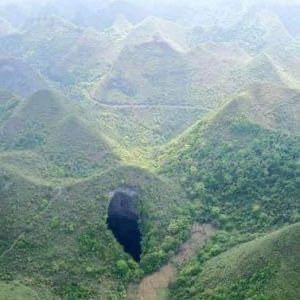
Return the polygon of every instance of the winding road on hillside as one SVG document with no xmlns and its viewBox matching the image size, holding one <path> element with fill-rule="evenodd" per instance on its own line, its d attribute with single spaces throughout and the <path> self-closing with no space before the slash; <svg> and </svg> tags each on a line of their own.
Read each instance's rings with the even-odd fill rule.
<svg viewBox="0 0 300 300">
<path fill-rule="evenodd" d="M 130 285 L 128 291 L 128 296 L 127 300 L 168 300 L 169 291 L 168 287 L 175 279 L 177 269 L 176 265 L 177 266 L 181 265 L 189 260 L 192 256 L 196 254 L 198 250 L 202 248 L 205 244 L 207 240 L 211 238 L 214 234 L 216 230 L 211 224 L 194 224 L 192 228 L 191 236 L 189 240 L 182 244 L 177 253 L 170 261 L 167 265 L 163 266 L 160 270 L 150 275 L 145 277 L 138 285 Z"/>
<path fill-rule="evenodd" d="M 193 106 L 187 105 L 158 105 L 140 104 L 113 104 L 99 103 L 99 105 L 107 107 L 118 108 L 159 108 L 178 109 L 190 109 L 195 110 L 193 109 L 202 110 L 210 111 L 211 109 L 204 107 Z"/>
<path fill-rule="evenodd" d="M 153 104 L 141 103 L 137 104 L 123 103 L 125 104 L 115 103 L 103 102 L 99 101 L 94 98 L 92 98 L 97 104 L 104 107 L 115 108 L 159 108 L 178 109 L 192 109 L 209 111 L 213 110 L 210 108 L 194 105 L 186 105 L 158 104 Z"/>
</svg>

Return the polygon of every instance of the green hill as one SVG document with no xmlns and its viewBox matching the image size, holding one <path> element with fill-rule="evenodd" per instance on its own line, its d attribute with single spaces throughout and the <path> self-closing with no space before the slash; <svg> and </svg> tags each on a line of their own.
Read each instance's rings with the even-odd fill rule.
<svg viewBox="0 0 300 300">
<path fill-rule="evenodd" d="M 227 0 L 188 0 L 184 1 L 162 0 L 81 0 L 21 1 L 1 0 L 0 12 L 0 300 L 15 299 L 35 300 L 128 299 L 138 293 L 154 300 L 154 294 L 160 295 L 161 299 L 279 299 L 298 299 L 298 258 L 300 151 L 300 50 L 296 16 L 298 7 L 293 0 Z M 204 245 L 204 239 L 209 235 L 205 228 L 210 228 L 216 234 Z M 198 244 L 202 250 L 196 256 Z"/>
<path fill-rule="evenodd" d="M 23 97 L 28 97 L 33 93 L 39 90 L 46 88 L 48 84 L 46 80 L 40 73 L 25 62 L 19 59 L 12 58 L 6 57 L 0 57 L 0 88 L 5 89 Z"/>
<path fill-rule="evenodd" d="M 79 117 L 80 113 L 72 106 L 72 102 L 58 94 L 47 90 L 43 90 L 36 93 L 18 107 L 17 111 L 5 122 L 0 131 L 1 148 L 2 148 L 1 160 L 5 163 L 9 162 L 14 166 L 32 174 L 33 177 L 38 170 L 39 178 L 49 178 L 47 179 L 85 177 L 107 169 L 112 167 L 119 160 L 111 148 L 108 139 L 94 129 L 85 121 Z"/>
<path fill-rule="evenodd" d="M 40 296 L 39 287 L 45 286 L 56 294 L 68 299 L 84 299 L 92 297 L 98 299 L 102 297 L 121 297 L 128 282 L 140 277 L 144 273 L 155 269 L 168 258 L 169 252 L 175 248 L 187 236 L 190 220 L 186 219 L 183 207 L 186 200 L 184 195 L 175 184 L 167 180 L 161 180 L 147 171 L 131 167 L 120 167 L 99 176 L 64 187 L 51 187 L 32 181 L 28 178 L 9 171 L 0 164 L 1 168 L 0 193 L 1 197 L 0 212 L 1 232 L 0 255 L 1 281 L 17 279 L 30 287 Z M 140 268 L 116 241 L 106 224 L 107 213 L 111 192 L 118 188 L 128 188 L 138 193 L 138 207 L 141 217 L 141 228 L 143 236 L 143 251 Z M 171 224 L 176 224 L 180 230 L 170 232 Z M 126 269 L 118 269 L 120 264 L 124 265 Z"/>
<path fill-rule="evenodd" d="M 53 295 L 47 288 L 41 287 L 38 288 L 38 292 L 31 287 L 30 285 L 26 286 L 18 282 L 14 282 L 10 283 L 0 282 L 0 299 L 3 300 L 9 299 L 12 300 L 22 300 L 20 299 L 29 300 L 37 300 L 41 298 L 41 297 L 46 300 L 58 300 L 59 298 Z"/>
<path fill-rule="evenodd" d="M 242 13 L 238 19 L 239 20 L 228 26 L 212 26 L 208 28 L 204 28 L 201 30 L 197 30 L 198 27 L 192 30 L 191 39 L 192 44 L 197 44 L 210 41 L 219 42 L 223 42 L 238 43 L 243 48 L 254 54 L 260 52 L 271 43 L 271 45 L 274 41 L 273 37 L 277 36 L 277 44 L 290 43 L 293 39 L 283 25 L 278 16 L 268 9 L 251 7 Z"/>
<path fill-rule="evenodd" d="M 240 68 L 246 64 L 250 58 L 241 48 L 225 44 L 206 44 L 186 54 L 176 51 L 165 41 L 153 41 L 130 48 L 125 48 L 110 74 L 105 78 L 96 91 L 94 98 L 101 105 L 95 105 L 92 109 L 97 115 L 102 127 L 114 138 L 129 147 L 146 148 L 150 145 L 159 145 L 172 139 L 208 113 L 210 109 L 220 104 L 224 99 L 217 98 L 213 92 L 209 96 L 205 93 L 210 87 L 215 88 L 217 82 L 221 82 L 230 75 L 232 71 Z"/>
<path fill-rule="evenodd" d="M 22 100 L 10 92 L 4 90 L 0 90 L 0 125 L 2 125 L 12 114 L 21 101 Z"/>
<path fill-rule="evenodd" d="M 25 27 L 22 32 L 3 37 L 1 43 L 1 50 L 8 55 L 12 55 L 17 56 L 25 60 L 32 66 L 40 70 L 43 75 L 52 80 L 67 85 L 74 84 L 80 82 L 89 82 L 93 80 L 98 80 L 108 69 L 108 65 L 115 59 L 119 52 L 119 44 L 118 35 L 112 34 L 100 33 L 89 28 L 79 27 L 61 18 L 54 16 L 49 16 L 38 19 L 29 26 Z"/>
<path fill-rule="evenodd" d="M 277 95 L 275 88 L 263 86 L 250 90 L 250 96 L 246 93 L 228 103 L 216 113 L 195 125 L 180 138 L 171 143 L 163 153 L 161 170 L 179 180 L 194 201 L 199 220 L 212 220 L 228 229 L 233 228 L 252 232 L 291 221 L 299 208 L 298 187 L 299 166 L 296 162 L 299 158 L 299 136 L 290 135 L 294 132 L 298 134 L 298 92 L 290 90 L 279 90 Z M 281 125 L 282 119 L 289 115 L 292 121 Z M 273 98 L 268 98 L 271 92 Z M 278 102 L 269 100 L 277 99 Z M 281 108 L 284 102 L 284 109 Z"/>
<path fill-rule="evenodd" d="M 45 75 L 53 80 L 61 82 L 65 84 L 71 84 L 80 81 L 88 81 L 98 77 L 106 70 L 106 65 L 114 50 L 115 41 L 111 40 L 107 37 L 89 29 L 85 29 L 77 26 L 60 18 L 54 16 L 40 19 L 26 30 L 22 35 L 23 43 L 26 50 L 24 54 L 31 63 L 40 67 Z M 48 36 L 48 42 L 45 43 L 45 36 Z M 110 53 L 106 57 L 105 53 Z M 68 39 L 64 38 L 68 35 Z"/>
<path fill-rule="evenodd" d="M 99 125 L 106 134 L 111 138 L 117 141 L 128 149 L 143 156 L 151 154 L 154 147 L 169 141 L 177 135 L 181 133 L 195 122 L 208 111 L 204 109 L 195 107 L 170 105 L 138 105 L 134 106 L 130 105 L 110 105 L 94 104 L 93 111 Z"/>
<path fill-rule="evenodd" d="M 49 60 L 50 69 L 48 74 L 53 80 L 61 82 L 66 85 L 69 85 L 81 83 L 92 83 L 100 79 L 109 70 L 110 64 L 112 64 L 118 56 L 120 52 L 120 43 L 122 46 L 122 35 L 120 38 L 118 32 L 112 32 L 109 34 L 99 33 L 90 29 L 84 30 L 79 28 L 74 31 L 79 35 L 72 41 L 71 45 L 64 46 L 57 54 L 59 56 L 52 66 Z M 49 46 L 49 51 L 54 45 L 54 44 Z M 54 41 L 54 43 L 61 43 L 61 41 Z M 33 56 L 32 61 L 37 60 Z M 42 48 L 40 51 L 48 50 Z M 45 58 L 41 58 L 42 62 Z"/>
<path fill-rule="evenodd" d="M 233 79 L 234 74 L 241 72 L 244 69 L 251 63 L 252 59 L 242 48 L 235 44 L 223 43 L 208 43 L 197 47 L 190 51 L 186 56 L 189 73 L 189 83 L 188 98 L 190 102 L 197 106 L 209 108 L 214 108 L 219 106 L 225 99 L 230 94 L 236 93 L 241 86 L 247 84 L 240 76 Z M 254 75 L 251 74 L 251 81 Z"/>
<path fill-rule="evenodd" d="M 2 149 L 0 157 L 0 198 L 1 231 L 0 240 L 0 280 L 10 282 L 15 279 L 21 283 L 20 290 L 30 297 L 30 290 L 41 297 L 47 290 L 63 298 L 77 299 L 95 297 L 122 297 L 129 281 L 137 280 L 145 273 L 151 272 L 159 267 L 188 235 L 191 220 L 187 212 L 189 202 L 179 186 L 165 178 L 157 176 L 144 169 L 129 166 L 130 159 L 123 161 L 122 154 L 127 152 L 111 139 L 106 137 L 94 122 L 93 114 L 87 112 L 56 92 L 41 90 L 18 105 L 2 124 L 0 138 Z M 112 192 L 121 188 L 137 192 L 139 201 L 138 208 L 141 219 L 139 225 L 143 235 L 142 246 L 143 251 L 140 264 L 135 263 L 116 241 L 106 224 L 107 212 Z M 18 293 L 19 289 L 15 288 L 13 293 Z"/>
<path fill-rule="evenodd" d="M 297 223 L 246 243 L 238 245 L 227 251 L 212 258 L 207 261 L 203 262 L 203 254 L 199 254 L 197 259 L 191 262 L 183 268 L 172 290 L 172 299 L 280 299 L 297 300 L 300 292 L 299 287 L 299 234 L 300 224 Z"/>
<path fill-rule="evenodd" d="M 195 85 L 204 86 L 208 86 L 215 85 L 223 79 L 229 76 L 234 69 L 240 68 L 245 65 L 251 60 L 251 56 L 244 50 L 236 44 L 222 43 L 207 43 L 196 47 L 191 50 L 188 55 L 188 60 L 190 67 L 194 72 L 191 78 Z"/>
<path fill-rule="evenodd" d="M 295 135 L 299 135 L 299 130 L 300 104 L 298 100 L 300 95 L 298 90 L 283 88 L 269 84 L 264 84 L 258 83 L 252 85 L 233 100 L 226 109 L 227 117 L 230 113 L 231 117 L 241 112 L 247 115 L 248 120 L 265 128 L 281 131 L 287 133 L 291 133 Z"/>
<path fill-rule="evenodd" d="M 96 88 L 92 93 L 94 100 L 100 104 L 95 106 L 99 121 L 112 137 L 129 147 L 144 149 L 153 145 L 158 145 L 171 139 L 194 123 L 198 119 L 208 112 L 199 102 L 199 107 L 193 103 L 189 97 L 189 89 L 191 74 L 185 55 L 173 48 L 172 44 L 158 38 L 149 42 L 130 47 L 125 47 L 110 72 Z"/>
<path fill-rule="evenodd" d="M 298 84 L 299 78 L 295 67 L 291 65 L 289 61 L 283 57 L 291 55 L 286 52 L 279 58 L 274 58 L 271 54 L 263 53 L 255 56 L 251 59 L 247 60 L 242 63 L 231 64 L 224 76 L 219 79 L 221 80 L 212 81 L 211 85 L 197 85 L 197 80 L 193 85 L 192 94 L 194 101 L 203 101 L 209 107 L 217 107 L 219 106 L 243 90 L 247 89 L 250 85 L 262 83 L 268 85 L 272 84 L 284 88 L 294 88 L 298 89 L 299 85 Z M 218 72 L 218 74 L 222 74 L 227 69 L 223 67 L 223 71 Z M 220 63 L 220 68 L 225 64 Z M 293 61 L 297 64 L 297 60 Z"/>
<path fill-rule="evenodd" d="M 159 37 L 167 41 L 172 44 L 174 48 L 180 51 L 186 50 L 188 49 L 187 36 L 186 29 L 178 24 L 167 20 L 155 17 L 149 17 L 144 20 L 133 27 L 127 38 L 126 37 L 125 45 L 129 46 L 133 46 L 146 43 L 152 41 L 154 37 Z"/>
<path fill-rule="evenodd" d="M 116 104 L 130 103 L 135 104 L 184 104 L 185 91 L 187 83 L 186 78 L 186 67 L 182 55 L 178 52 L 167 42 L 163 40 L 152 40 L 152 41 L 138 45 L 134 47 L 125 48 L 120 55 L 114 66 L 112 71 L 96 92 L 95 98 L 101 102 Z"/>
</svg>

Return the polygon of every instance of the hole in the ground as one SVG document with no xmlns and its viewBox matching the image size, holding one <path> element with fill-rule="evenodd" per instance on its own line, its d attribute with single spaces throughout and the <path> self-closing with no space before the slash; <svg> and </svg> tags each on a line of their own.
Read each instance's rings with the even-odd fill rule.
<svg viewBox="0 0 300 300">
<path fill-rule="evenodd" d="M 139 216 L 138 211 L 136 207 L 136 193 L 128 190 L 118 190 L 113 193 L 110 203 L 108 211 L 108 217 L 107 221 L 108 227 L 113 233 L 118 242 L 122 245 L 125 251 L 133 257 L 136 261 L 140 261 L 141 249 L 141 234 L 139 228 Z"/>
</svg>

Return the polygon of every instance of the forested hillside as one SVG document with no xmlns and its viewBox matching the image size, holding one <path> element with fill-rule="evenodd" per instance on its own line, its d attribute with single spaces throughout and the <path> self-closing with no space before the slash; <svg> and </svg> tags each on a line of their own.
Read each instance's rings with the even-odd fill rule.
<svg viewBox="0 0 300 300">
<path fill-rule="evenodd" d="M 300 296 L 299 286 L 300 108 L 300 6 L 299 0 L 186 0 L 117 0 L 113 1 L 79 0 L 3 0 L 0 4 L 0 300 L 28 300 L 125 299 L 129 300 L 208 299 L 298 300 Z"/>
</svg>

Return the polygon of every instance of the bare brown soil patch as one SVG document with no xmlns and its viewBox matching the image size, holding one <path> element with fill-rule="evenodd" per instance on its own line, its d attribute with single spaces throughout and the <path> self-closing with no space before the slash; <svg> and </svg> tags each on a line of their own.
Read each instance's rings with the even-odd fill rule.
<svg viewBox="0 0 300 300">
<path fill-rule="evenodd" d="M 168 287 L 175 279 L 177 267 L 182 264 L 189 260 L 200 248 L 204 246 L 207 240 L 212 237 L 215 232 L 215 228 L 210 224 L 194 224 L 192 228 L 191 236 L 189 240 L 182 244 L 177 253 L 170 261 L 167 265 L 163 266 L 160 270 L 152 274 L 147 276 L 137 285 L 131 285 L 128 290 L 128 300 L 163 300 L 168 299 Z"/>
</svg>

